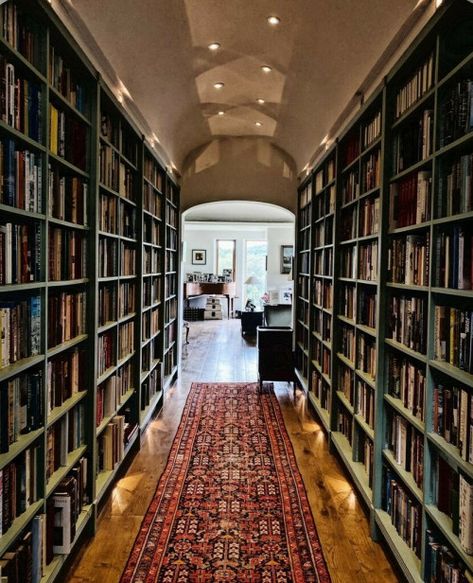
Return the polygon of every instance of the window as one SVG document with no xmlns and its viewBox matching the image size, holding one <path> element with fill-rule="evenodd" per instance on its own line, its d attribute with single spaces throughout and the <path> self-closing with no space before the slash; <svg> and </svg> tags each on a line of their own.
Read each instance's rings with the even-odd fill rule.
<svg viewBox="0 0 473 583">
<path fill-rule="evenodd" d="M 223 270 L 231 270 L 233 280 L 235 280 L 235 258 L 236 240 L 217 240 L 217 275 L 223 275 Z"/>
<path fill-rule="evenodd" d="M 255 278 L 255 283 L 244 284 L 246 299 L 251 299 L 253 302 L 260 303 L 262 296 L 266 290 L 266 272 L 267 250 L 267 241 L 246 241 L 245 270 L 245 274 L 244 283 L 251 277 Z"/>
</svg>

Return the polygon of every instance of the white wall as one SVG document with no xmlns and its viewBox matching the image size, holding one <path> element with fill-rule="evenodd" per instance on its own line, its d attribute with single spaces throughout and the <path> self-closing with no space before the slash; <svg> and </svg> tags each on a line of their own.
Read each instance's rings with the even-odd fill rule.
<svg viewBox="0 0 473 583">
<path fill-rule="evenodd" d="M 216 273 L 216 240 L 221 239 L 236 239 L 236 272 L 237 294 L 238 298 L 235 302 L 235 309 L 241 309 L 241 303 L 244 296 L 244 284 L 245 268 L 244 259 L 246 240 L 262 240 L 268 242 L 268 268 L 266 289 L 284 287 L 289 287 L 288 276 L 280 274 L 280 245 L 287 244 L 293 244 L 294 238 L 294 224 L 271 224 L 257 223 L 253 224 L 245 223 L 184 223 L 183 235 L 184 251 L 182 269 L 183 281 L 185 281 L 187 273 L 198 271 L 205 273 Z M 192 265 L 192 249 L 202 249 L 207 251 L 207 260 L 206 265 Z M 266 275 L 262 273 L 262 278 Z"/>
</svg>

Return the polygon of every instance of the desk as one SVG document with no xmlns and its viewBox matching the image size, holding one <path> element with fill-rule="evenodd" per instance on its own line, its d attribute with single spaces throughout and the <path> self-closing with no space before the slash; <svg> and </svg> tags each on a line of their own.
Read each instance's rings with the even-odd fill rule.
<svg viewBox="0 0 473 583">
<path fill-rule="evenodd" d="M 233 314 L 233 302 L 236 295 L 236 282 L 224 283 L 184 282 L 184 299 L 189 307 L 190 302 L 189 301 L 191 297 L 195 297 L 203 295 L 214 295 L 226 297 L 228 309 L 228 319 L 230 319 L 230 314 Z"/>
</svg>

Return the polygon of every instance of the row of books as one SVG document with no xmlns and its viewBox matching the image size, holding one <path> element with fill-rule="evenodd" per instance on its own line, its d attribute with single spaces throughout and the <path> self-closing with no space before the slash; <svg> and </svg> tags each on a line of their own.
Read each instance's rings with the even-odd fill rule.
<svg viewBox="0 0 473 583">
<path fill-rule="evenodd" d="M 403 296 L 393 296 L 391 302 L 391 318 L 389 330 L 392 339 L 419 353 L 426 354 L 427 326 L 427 305 L 426 298 L 413 296 Z"/>
<path fill-rule="evenodd" d="M 424 456 L 424 436 L 420 433 L 403 417 L 394 413 L 390 424 L 387 425 L 387 447 L 393 452 L 393 456 L 397 464 L 401 466 L 404 470 L 411 473 L 417 486 L 422 490 L 423 484 Z"/>
<path fill-rule="evenodd" d="M 10 126 L 34 140 L 38 142 L 43 142 L 42 98 L 43 94 L 40 85 L 36 82 L 28 80 L 22 76 L 12 63 L 9 63 L 5 56 L 0 54 L 0 117 L 4 123 Z"/>
<path fill-rule="evenodd" d="M 396 479 L 396 476 L 391 469 L 385 468 L 382 508 L 390 515 L 392 523 L 399 535 L 420 559 L 421 553 L 421 545 L 422 531 L 421 527 L 422 517 L 422 508 L 416 501 L 412 499 L 406 488 Z"/>
<path fill-rule="evenodd" d="M 54 408 L 61 406 L 71 397 L 80 392 L 85 390 L 86 386 L 85 382 L 86 368 L 86 351 L 80 347 L 76 347 L 66 352 L 59 354 L 55 358 L 48 360 L 47 367 L 47 411 L 48 415 L 52 412 Z"/>
<path fill-rule="evenodd" d="M 68 454 L 84 444 L 85 434 L 84 416 L 85 412 L 83 403 L 79 403 L 52 426 L 48 428 L 47 433 L 46 472 L 46 480 L 49 481 L 51 477 L 59 468 L 67 465 L 68 461 Z"/>
<path fill-rule="evenodd" d="M 333 240 L 333 219 L 331 218 L 324 221 L 316 223 L 314 227 L 314 247 L 319 247 L 331 244 Z"/>
<path fill-rule="evenodd" d="M 158 190 L 162 193 L 163 191 L 163 187 L 165 174 L 163 172 L 156 164 L 154 160 L 150 156 L 145 155 L 144 160 L 144 165 L 143 172 L 146 179 Z"/>
<path fill-rule="evenodd" d="M 128 315 L 136 312 L 136 287 L 134 282 L 121 282 L 119 288 L 118 304 L 119 310 L 119 318 L 122 318 Z"/>
<path fill-rule="evenodd" d="M 48 296 L 48 348 L 51 348 L 82 335 L 86 333 L 86 292 L 61 292 L 60 294 Z"/>
<path fill-rule="evenodd" d="M 396 398 L 401 400 L 404 407 L 420 420 L 424 421 L 424 410 L 426 383 L 426 378 L 425 371 L 421 368 L 417 366 L 405 356 L 393 352 L 389 354 L 388 367 L 388 386 L 389 394 Z"/>
<path fill-rule="evenodd" d="M 106 471 L 113 471 L 118 463 L 123 459 L 125 446 L 125 415 L 116 415 L 106 427 L 99 437 L 98 442 L 97 472 Z"/>
<path fill-rule="evenodd" d="M 329 188 L 325 190 L 321 193 L 316 196 L 314 202 L 314 215 L 316 221 L 326 215 L 330 215 L 335 212 L 336 191 L 336 187 L 333 183 Z"/>
<path fill-rule="evenodd" d="M 342 354 L 347 358 L 354 364 L 355 360 L 355 333 L 354 329 L 348 326 L 343 326 L 341 331 L 341 335 L 340 346 Z"/>
<path fill-rule="evenodd" d="M 121 209 L 120 216 L 120 235 L 127 238 L 136 239 L 136 214 L 134 208 L 127 204 L 123 204 Z"/>
<path fill-rule="evenodd" d="M 359 213 L 359 236 L 363 237 L 376 234 L 379 232 L 380 220 L 380 200 L 378 196 L 374 197 L 369 197 L 360 202 Z M 355 233 L 352 238 L 356 237 Z"/>
<path fill-rule="evenodd" d="M 48 74 L 48 80 L 55 89 L 68 100 L 70 104 L 83 114 L 86 113 L 87 100 L 85 87 L 80 83 L 70 67 L 65 62 L 61 54 L 58 54 L 56 48 L 50 43 L 49 51 Z"/>
<path fill-rule="evenodd" d="M 160 226 L 158 222 L 150 217 L 145 216 L 145 219 L 143 223 L 143 240 L 148 243 L 156 245 L 160 245 Z"/>
<path fill-rule="evenodd" d="M 469 212 L 473 210 L 473 154 L 466 154 L 451 163 L 446 168 L 445 177 L 439 181 L 439 193 L 437 199 L 437 216 L 441 217 L 454 215 Z"/>
<path fill-rule="evenodd" d="M 5 453 L 9 451 L 9 447 L 18 440 L 20 436 L 40 428 L 43 423 L 43 375 L 40 369 L 28 374 L 22 374 L 0 385 L 0 409 L 2 413 L 2 419 L 0 425 L 0 453 Z"/>
<path fill-rule="evenodd" d="M 168 226 L 166 228 L 166 245 L 167 249 L 170 249 L 175 251 L 177 250 L 178 236 L 177 231 L 172 228 Z"/>
<path fill-rule="evenodd" d="M 473 311 L 467 310 L 461 310 L 453 307 L 435 305 L 435 312 L 434 328 L 435 332 L 435 357 L 437 360 L 444 361 L 451 365 L 471 373 L 473 372 Z"/>
<path fill-rule="evenodd" d="M 417 102 L 420 98 L 428 92 L 433 85 L 434 81 L 434 63 L 435 59 L 433 51 L 424 62 L 414 71 L 410 77 L 399 89 L 396 96 L 396 105 L 395 116 L 398 118 Z"/>
<path fill-rule="evenodd" d="M 436 241 L 437 286 L 459 289 L 473 289 L 473 280 L 472 276 L 473 264 L 473 235 L 469 232 L 471 228 L 471 224 L 466 225 L 454 225 L 450 231 L 439 231 Z"/>
<path fill-rule="evenodd" d="M 32 223 L 22 224 L 10 223 L 0 224 L 0 285 L 16 284 L 27 283 L 41 280 L 41 225 L 37 222 Z"/>
<path fill-rule="evenodd" d="M 175 345 L 170 348 L 170 350 L 165 354 L 164 367 L 164 376 L 168 376 L 172 374 L 176 366 L 177 360 L 177 346 Z"/>
<path fill-rule="evenodd" d="M 311 204 L 299 211 L 299 215 L 298 226 L 299 230 L 303 229 L 308 226 L 310 225 L 311 217 Z M 300 247 L 303 248 L 308 248 L 306 247 Z"/>
<path fill-rule="evenodd" d="M 133 170 L 121 161 L 119 153 L 109 146 L 102 143 L 100 147 L 100 159 L 99 163 L 100 171 L 100 183 L 111 189 L 122 197 L 134 201 L 135 199 L 135 187 L 134 174 Z"/>
<path fill-rule="evenodd" d="M 87 201 L 88 183 L 81 177 L 64 173 L 53 165 L 49 164 L 48 186 L 49 202 L 49 215 L 57 219 L 70 222 L 81 225 L 87 225 Z"/>
<path fill-rule="evenodd" d="M 124 396 L 130 389 L 133 385 L 133 368 L 132 363 L 128 363 L 116 371 L 118 372 L 110 377 L 97 388 L 96 403 L 96 425 L 98 428 L 104 419 L 115 414 L 122 402 Z"/>
<path fill-rule="evenodd" d="M 167 224 L 172 226 L 177 229 L 178 223 L 178 213 L 176 209 L 168 203 L 165 208 L 165 219 Z"/>
<path fill-rule="evenodd" d="M 115 285 L 99 285 L 98 304 L 98 310 L 99 326 L 103 326 L 110 322 L 117 321 L 117 300 L 116 295 L 117 293 Z"/>
<path fill-rule="evenodd" d="M 143 282 L 143 307 L 149 307 L 160 302 L 161 300 L 161 281 L 160 277 L 155 277 L 151 278 L 145 278 Z"/>
<path fill-rule="evenodd" d="M 355 308 L 356 288 L 352 285 L 346 284 L 341 285 L 340 302 L 340 315 L 347 318 L 351 320 L 355 320 Z"/>
<path fill-rule="evenodd" d="M 333 299 L 333 286 L 332 282 L 325 282 L 318 279 L 314 279 L 314 288 L 313 286 L 314 294 L 313 303 L 318 307 L 324 308 L 329 310 L 332 309 Z"/>
<path fill-rule="evenodd" d="M 382 112 L 378 111 L 371 120 L 367 123 L 363 125 L 362 131 L 362 135 L 363 145 L 365 148 L 372 144 L 381 134 L 381 113 Z"/>
<path fill-rule="evenodd" d="M 355 403 L 355 396 L 354 392 L 355 390 L 354 377 L 354 372 L 343 363 L 344 364 L 338 367 L 338 382 L 339 390 L 342 391 L 345 396 L 353 407 Z"/>
<path fill-rule="evenodd" d="M 87 240 L 83 233 L 79 231 L 65 229 L 58 227 L 51 227 L 49 230 L 49 253 L 48 257 L 49 267 L 49 280 L 54 281 L 80 279 L 86 277 L 87 269 Z"/>
<path fill-rule="evenodd" d="M 161 391 L 161 367 L 157 366 L 150 374 L 146 379 L 141 385 L 141 399 L 140 403 L 141 407 L 141 410 L 145 410 L 150 403 L 153 398 L 157 393 Z"/>
<path fill-rule="evenodd" d="M 322 339 L 331 342 L 331 315 L 325 313 L 319 310 L 314 310 L 314 331 L 322 337 Z"/>
<path fill-rule="evenodd" d="M 422 223 L 430 219 L 430 207 L 432 175 L 430 171 L 419 171 L 411 174 L 391 184 L 390 195 L 389 228 L 392 229 L 400 228 L 416 224 Z"/>
<path fill-rule="evenodd" d="M 127 276 L 136 275 L 136 250 L 134 246 L 133 247 L 129 245 L 122 242 L 121 244 L 120 263 L 120 274 L 123 276 Z"/>
<path fill-rule="evenodd" d="M 32 296 L 27 299 L 19 301 L 12 300 L 0 302 L 0 369 L 6 367 L 26 358 L 40 354 L 41 348 L 41 300 L 39 296 Z"/>
<path fill-rule="evenodd" d="M 368 480 L 368 484 L 371 489 L 373 482 L 374 458 L 374 444 L 370 438 L 366 435 L 362 434 L 359 441 L 358 446 L 357 460 L 363 464 Z"/>
<path fill-rule="evenodd" d="M 107 237 L 99 237 L 99 244 L 98 254 L 99 258 L 99 277 L 112 277 L 117 275 L 117 269 L 118 249 L 116 241 Z"/>
<path fill-rule="evenodd" d="M 470 77 L 459 81 L 455 85 L 451 87 L 446 97 L 441 106 L 440 125 L 440 148 L 452 142 L 473 130 L 473 81 Z"/>
<path fill-rule="evenodd" d="M 377 297 L 376 289 L 362 287 L 358 289 L 358 293 L 357 320 L 359 324 L 372 328 L 376 328 L 376 319 Z"/>
<path fill-rule="evenodd" d="M 362 381 L 358 381 L 357 384 L 355 406 L 355 413 L 362 416 L 370 427 L 374 429 L 375 405 L 375 394 L 372 388 Z"/>
<path fill-rule="evenodd" d="M 360 190 L 359 175 L 357 170 L 351 170 L 346 176 L 343 181 L 343 185 L 342 198 L 343 204 L 347 204 L 357 199 L 360 195 Z"/>
<path fill-rule="evenodd" d="M 467 389 L 452 385 L 447 386 L 438 382 L 433 389 L 433 428 L 436 433 L 440 435 L 449 443 L 457 447 L 462 458 L 473 464 L 473 398 L 471 394 Z"/>
<path fill-rule="evenodd" d="M 408 123 L 400 128 L 394 139 L 393 150 L 393 167 L 394 173 L 399 173 L 407 169 L 411 166 L 421 161 L 426 159 L 432 154 L 434 142 L 433 123 L 434 111 L 430 110 L 424 110 L 420 116 L 410 119 Z"/>
<path fill-rule="evenodd" d="M 370 243 L 361 245 L 359 246 L 358 255 L 358 259 L 359 263 L 358 268 L 358 278 L 367 281 L 377 281 L 378 277 L 378 242 L 376 241 Z"/>
<path fill-rule="evenodd" d="M 153 187 L 149 184 L 145 182 L 143 190 L 143 209 L 155 216 L 160 218 L 162 215 L 162 198 L 160 194 L 155 191 Z"/>
<path fill-rule="evenodd" d="M 106 140 L 118 149 L 120 148 L 121 136 L 121 130 L 119 120 L 119 118 L 111 113 L 105 109 L 105 103 L 101 103 L 101 109 L 100 113 L 101 117 L 100 130 L 100 137 Z"/>
<path fill-rule="evenodd" d="M 344 166 L 347 166 L 353 162 L 359 156 L 360 152 L 360 147 L 359 136 L 358 132 L 352 132 L 346 139 L 344 151 Z"/>
<path fill-rule="evenodd" d="M 177 277 L 174 275 L 166 275 L 165 280 L 165 297 L 166 299 L 173 295 L 177 294 Z"/>
<path fill-rule="evenodd" d="M 99 216 L 99 228 L 101 231 L 113 234 L 117 233 L 117 218 L 118 214 L 117 210 L 118 202 L 116 196 L 111 196 L 106 193 L 100 193 Z"/>
<path fill-rule="evenodd" d="M 37 474 L 39 450 L 39 445 L 25 450 L 15 457 L 15 459 L 0 470 L 0 536 L 5 534 L 9 529 L 15 519 L 24 513 L 32 504 L 38 500 L 38 491 Z"/>
<path fill-rule="evenodd" d="M 427 530 L 426 541 L 427 539 L 425 563 L 426 565 L 424 576 L 424 580 L 428 583 L 433 583 L 447 581 L 462 583 L 471 583 L 473 576 L 457 558 L 453 553 L 451 548 L 439 541 L 439 538 L 434 535 L 432 531 Z"/>
<path fill-rule="evenodd" d="M 374 379 L 376 376 L 377 365 L 376 361 L 377 355 L 375 340 L 359 332 L 358 337 L 357 364 L 357 368 Z"/>
<path fill-rule="evenodd" d="M 380 150 L 378 149 L 372 153 L 363 161 L 362 168 L 362 192 L 365 193 L 380 186 L 381 178 L 381 165 Z"/>
<path fill-rule="evenodd" d="M 338 416 L 337 423 L 337 427 L 338 431 L 344 435 L 348 441 L 350 445 L 352 445 L 353 437 L 353 420 L 352 416 L 344 411 L 339 411 Z"/>
<path fill-rule="evenodd" d="M 438 509 L 449 517 L 452 522 L 452 530 L 453 534 L 458 536 L 460 544 L 465 553 L 469 555 L 473 555 L 473 481 L 461 472 L 457 473 L 441 456 L 437 456 L 436 480 L 437 486 L 437 499 L 436 501 Z"/>
<path fill-rule="evenodd" d="M 0 140 L 0 203 L 29 211 L 30 212 L 41 213 L 43 208 L 43 184 L 42 179 L 43 175 L 42 156 L 36 152 L 20 148 L 12 139 L 4 138 Z"/>
<path fill-rule="evenodd" d="M 87 147 L 87 129 L 84 123 L 75 118 L 72 114 L 67 113 L 50 104 L 49 146 L 52 153 L 66 160 L 81 170 L 85 170 L 86 165 Z"/>
<path fill-rule="evenodd" d="M 11 2 L 6 2 L 0 8 L 0 28 L 3 37 L 13 48 L 17 50 L 31 63 L 35 66 L 38 56 L 38 36 L 39 32 L 34 27 L 33 23 L 21 9 Z"/>
<path fill-rule="evenodd" d="M 409 235 L 391 239 L 388 251 L 388 282 L 410 285 L 429 286 L 430 248 L 430 237 L 428 233 L 417 235 Z"/>
<path fill-rule="evenodd" d="M 99 377 L 116 364 L 116 350 L 115 335 L 113 331 L 108 331 L 98 336 L 98 348 L 97 353 L 98 363 L 97 365 L 98 369 L 97 373 Z"/>
<path fill-rule="evenodd" d="M 125 357 L 130 354 L 134 351 L 134 343 L 135 323 L 132 321 L 124 323 L 120 326 L 119 335 L 118 352 L 118 356 L 119 360 Z"/>
</svg>

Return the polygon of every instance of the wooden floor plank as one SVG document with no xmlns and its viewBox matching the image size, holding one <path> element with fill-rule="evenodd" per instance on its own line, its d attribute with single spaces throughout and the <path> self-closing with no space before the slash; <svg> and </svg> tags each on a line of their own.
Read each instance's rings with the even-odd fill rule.
<svg viewBox="0 0 473 583">
<path fill-rule="evenodd" d="M 240 324 L 238 320 L 190 323 L 189 345 L 183 347 L 182 368 L 179 379 L 167 392 L 162 411 L 150 424 L 142 440 L 142 447 L 125 475 L 116 485 L 100 516 L 96 535 L 83 549 L 74 562 L 66 578 L 70 583 L 116 583 L 125 564 L 142 519 L 153 496 L 157 482 L 164 468 L 190 386 L 193 381 L 212 381 L 231 382 L 256 380 L 257 357 L 254 339 L 243 339 L 240 334 Z M 329 453 L 326 436 L 320 426 L 309 413 L 307 399 L 302 392 L 285 383 L 277 383 L 275 388 L 303 478 L 331 575 L 334 583 L 391 583 L 399 580 L 390 565 L 381 546 L 370 539 L 367 518 L 357 497 L 337 459 Z"/>
</svg>

